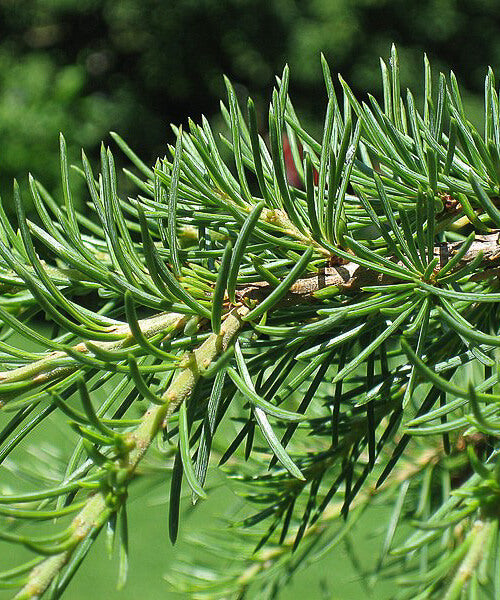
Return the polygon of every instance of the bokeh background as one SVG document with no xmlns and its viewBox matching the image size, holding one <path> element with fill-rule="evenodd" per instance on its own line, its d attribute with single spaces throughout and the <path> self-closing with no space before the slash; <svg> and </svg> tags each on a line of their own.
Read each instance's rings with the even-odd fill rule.
<svg viewBox="0 0 500 600">
<path fill-rule="evenodd" d="M 392 41 L 398 45 L 402 67 L 402 82 L 417 93 L 422 83 L 422 54 L 427 51 L 436 72 L 453 68 L 475 113 L 479 109 L 486 66 L 500 66 L 500 2 L 494 0 L 320 0 L 101 0 L 0 0 L 0 192 L 10 191 L 13 176 L 22 179 L 29 170 L 51 190 L 56 187 L 59 175 L 57 135 L 63 130 L 75 160 L 82 145 L 91 156 L 110 130 L 116 130 L 148 161 L 165 152 L 165 143 L 172 138 L 169 125 L 205 115 L 216 123 L 219 99 L 225 95 L 222 73 L 228 75 L 242 95 L 249 93 L 263 112 L 270 98 L 274 78 L 288 61 L 291 71 L 291 93 L 302 120 L 318 128 L 324 111 L 324 94 L 319 55 L 322 50 L 334 72 L 340 72 L 358 94 L 368 91 L 378 96 L 380 89 L 378 56 L 388 57 Z"/>
<path fill-rule="evenodd" d="M 153 163 L 173 138 L 169 125 L 207 116 L 215 128 L 219 127 L 219 100 L 225 93 L 222 74 L 228 75 L 242 97 L 250 93 L 263 115 L 270 97 L 275 78 L 287 61 L 291 70 L 291 93 L 298 113 L 313 131 L 320 131 L 326 102 L 319 57 L 323 51 L 333 72 L 340 72 L 359 96 L 369 91 L 379 98 L 381 89 L 377 57 L 388 58 L 392 41 L 398 45 L 404 86 L 411 87 L 418 99 L 422 86 L 422 60 L 424 50 L 431 60 L 435 74 L 453 69 L 460 83 L 472 122 L 480 123 L 484 77 L 488 64 L 500 74 L 500 2 L 493 0 L 251 0 L 0 0 L 0 192 L 8 206 L 14 176 L 24 182 L 30 171 L 58 196 L 59 192 L 58 132 L 64 131 L 71 156 L 76 162 L 81 147 L 96 158 L 101 139 L 109 143 L 108 130 L 118 131 L 147 163 Z M 162 578 L 174 554 L 168 543 L 165 507 L 161 501 L 167 490 L 160 491 L 133 504 L 131 514 L 131 580 L 120 594 L 115 593 L 113 570 L 99 547 L 68 591 L 68 598 L 164 598 L 175 598 Z M 344 551 L 297 576 L 283 597 L 307 597 L 314 600 L 366 597 Z M 235 500 L 221 478 L 211 499 L 185 523 L 184 534 L 216 519 L 218 510 Z M 361 558 L 369 562 L 373 555 L 373 521 L 361 523 Z M 2 556 L 12 551 L 1 544 Z M 0 591 L 2 599 L 11 595 Z M 386 597 L 379 588 L 378 597 Z"/>
</svg>

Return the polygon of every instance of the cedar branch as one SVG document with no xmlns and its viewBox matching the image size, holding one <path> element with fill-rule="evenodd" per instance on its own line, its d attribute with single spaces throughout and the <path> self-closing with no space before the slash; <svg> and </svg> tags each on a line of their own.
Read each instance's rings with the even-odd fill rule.
<svg viewBox="0 0 500 600">
<path fill-rule="evenodd" d="M 353 261 L 342 265 L 323 268 L 320 273 L 299 279 L 294 284 L 281 303 L 288 305 L 298 304 L 314 299 L 314 293 L 328 287 L 335 287 L 343 294 L 350 294 L 358 292 L 365 286 L 395 283 L 397 279 L 360 265 Z M 52 352 L 42 359 L 21 367 L 7 371 L 0 372 L 0 397 L 2 397 L 2 385 L 31 378 L 33 387 L 66 377 L 80 367 L 77 361 L 68 366 L 60 367 L 58 363 L 68 356 L 63 352 Z M 476 258 L 481 251 L 483 255 L 482 266 L 484 270 L 475 275 L 483 277 L 497 274 L 496 268 L 500 263 L 499 233 L 495 233 L 477 236 L 466 254 L 455 268 L 460 269 Z M 162 313 L 139 322 L 144 335 L 149 338 L 172 327 L 179 328 L 185 323 L 186 316 L 176 313 Z M 262 301 L 275 289 L 267 282 L 255 282 L 237 291 L 237 298 L 240 303 Z M 126 347 L 134 342 L 127 323 L 115 327 L 111 332 L 124 334 L 124 339 L 112 342 L 94 342 L 109 351 Z M 434 255 L 440 258 L 439 269 L 459 250 L 462 242 L 451 242 L 438 245 L 434 248 Z M 84 341 L 72 348 L 79 352 L 85 353 L 89 351 Z M 9 400 L 8 395 L 2 399 L 4 403 Z"/>
<path fill-rule="evenodd" d="M 214 360 L 228 348 L 244 324 L 241 318 L 249 311 L 245 306 L 231 311 L 225 320 L 218 335 L 213 334 L 192 354 L 192 359 L 186 367 L 179 371 L 171 384 L 162 397 L 164 404 L 152 406 L 143 416 L 141 422 L 134 431 L 130 432 L 127 437 L 132 447 L 126 458 L 116 461 L 116 468 L 126 473 L 124 484 L 130 481 L 149 446 L 162 426 L 165 419 L 183 402 L 189 398 L 200 375 Z M 28 575 L 28 582 L 16 596 L 16 600 L 25 600 L 39 598 L 57 575 L 65 566 L 80 543 L 86 538 L 101 529 L 112 512 L 118 510 L 125 497 L 118 498 L 118 505 L 109 506 L 106 499 L 107 494 L 102 490 L 90 496 L 84 507 L 72 522 L 72 533 L 65 551 L 48 558 L 36 566 Z"/>
</svg>

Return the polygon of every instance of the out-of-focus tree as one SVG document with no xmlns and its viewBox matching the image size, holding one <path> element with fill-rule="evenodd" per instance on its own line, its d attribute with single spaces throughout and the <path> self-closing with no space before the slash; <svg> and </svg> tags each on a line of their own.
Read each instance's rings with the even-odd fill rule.
<svg viewBox="0 0 500 600">
<path fill-rule="evenodd" d="M 160 155 L 166 139 L 170 139 L 169 122 L 181 122 L 187 114 L 197 118 L 203 110 L 208 117 L 218 112 L 218 98 L 224 94 L 222 72 L 240 84 L 242 93 L 247 87 L 263 110 L 268 100 L 267 91 L 287 60 L 294 76 L 291 85 L 298 110 L 307 117 L 311 126 L 321 121 L 318 97 L 324 95 L 319 55 L 323 51 L 335 71 L 341 72 L 357 92 L 380 89 L 379 75 L 373 67 L 373 56 L 387 55 L 390 43 L 397 42 L 406 76 L 402 83 L 419 90 L 423 47 L 430 55 L 436 69 L 453 65 L 465 91 L 480 96 L 485 63 L 498 69 L 500 61 L 500 4 L 491 0 L 426 0 L 413 4 L 398 0 L 124 0 L 117 2 L 110 0 L 0 0 L 0 184 L 4 190 L 14 175 L 22 175 L 29 168 L 42 177 L 49 187 L 56 184 L 59 168 L 53 152 L 59 130 L 65 130 L 71 147 L 95 148 L 110 128 L 119 130 L 144 157 Z"/>
</svg>

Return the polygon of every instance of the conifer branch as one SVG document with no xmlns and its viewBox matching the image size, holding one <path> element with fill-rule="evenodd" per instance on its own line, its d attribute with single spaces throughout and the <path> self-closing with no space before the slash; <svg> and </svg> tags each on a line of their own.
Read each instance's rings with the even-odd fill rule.
<svg viewBox="0 0 500 600">
<path fill-rule="evenodd" d="M 83 154 L 82 165 L 94 219 L 79 214 L 73 203 L 64 138 L 60 145 L 64 201 L 62 207 L 31 177 L 30 190 L 37 219 L 27 220 L 19 186 L 13 186 L 18 232 L 0 207 L 0 314 L 5 325 L 0 332 L 0 398 L 9 421 L 0 431 L 0 464 L 56 408 L 66 415 L 79 438 L 60 472 L 36 473 L 36 490 L 17 494 L 1 489 L 0 517 L 41 520 L 79 512 L 65 532 L 34 538 L 0 529 L 0 538 L 23 545 L 40 554 L 39 560 L 0 574 L 0 586 L 21 587 L 18 598 L 39 598 L 51 585 L 58 598 L 106 522 L 112 534 L 120 516 L 120 586 L 126 579 L 128 542 L 126 504 L 129 486 L 145 456 L 154 457 L 153 439 L 158 438 L 160 468 L 171 471 L 169 530 L 172 542 L 177 538 L 183 476 L 195 498 L 202 498 L 211 456 L 219 455 L 258 512 L 243 519 L 243 528 L 269 523 L 257 545 L 263 563 L 250 565 L 249 536 L 222 545 L 232 564 L 217 560 L 218 544 L 211 544 L 215 573 L 208 583 L 201 569 L 185 569 L 176 586 L 194 594 L 206 591 L 209 598 L 231 597 L 247 584 L 271 598 L 315 543 L 320 553 L 351 530 L 353 516 L 376 495 L 392 509 L 375 575 L 386 567 L 407 585 L 409 597 L 457 597 L 473 582 L 488 586 L 488 558 L 498 550 L 500 420 L 496 352 L 500 346 L 498 273 L 500 267 L 499 232 L 500 137 L 498 92 L 491 71 L 486 78 L 484 139 L 466 118 L 455 76 L 440 76 L 437 94 L 433 94 L 430 66 L 425 58 L 425 101 L 421 115 L 410 93 L 402 100 L 396 48 L 392 48 L 390 68 L 382 61 L 383 107 L 372 97 L 360 104 L 342 77 L 340 102 L 326 61 L 322 61 L 328 100 L 320 143 L 304 130 L 288 96 L 288 66 L 274 89 L 268 117 L 270 149 L 259 135 L 254 103 L 249 100 L 247 123 L 228 80 L 228 107 L 221 105 L 230 136 L 221 138 L 230 153 L 222 155 L 208 121 L 175 130 L 177 142 L 150 170 L 116 134 L 112 137 L 146 179 L 127 173 L 140 192 L 134 198 L 120 199 L 112 152 L 103 146 L 98 177 Z M 45 355 L 9 344 L 14 333 L 47 349 Z M 409 517 L 414 532 L 395 548 L 395 531 Z M 299 184 L 289 183 L 284 140 L 288 140 Z M 40 334 L 35 321 L 47 316 L 54 326 L 50 338 Z M 286 550 L 295 551 L 306 538 L 305 552 L 286 563 Z M 153 404 L 144 411 L 133 403 L 146 398 Z M 136 307 L 155 316 L 138 321 Z M 229 414 L 237 429 L 220 426 Z M 407 469 L 416 455 L 429 458 Z M 464 537 L 451 535 L 459 523 Z M 273 560 L 277 569 L 260 568 Z M 164 459 L 175 453 L 172 468 Z"/>
<path fill-rule="evenodd" d="M 299 279 L 290 287 L 289 291 L 281 301 L 281 305 L 291 306 L 312 300 L 316 292 L 331 287 L 337 289 L 337 293 L 352 294 L 361 291 L 363 287 L 400 282 L 397 277 L 384 275 L 354 262 L 346 262 L 342 265 L 321 268 L 320 273 Z M 73 359 L 73 364 L 64 366 L 57 364 L 69 356 L 63 351 L 53 351 L 45 358 L 12 370 L 0 372 L 0 398 L 2 394 L 2 385 L 23 381 L 31 381 L 32 387 L 43 385 L 71 374 L 80 366 L 77 360 Z M 485 271 L 477 271 L 476 276 L 482 277 L 495 276 L 496 272 L 491 270 L 500 263 L 500 247 L 498 243 L 498 232 L 487 235 L 477 236 L 466 253 L 454 267 L 455 272 L 482 256 L 481 267 Z M 138 322 L 146 339 L 160 333 L 179 329 L 186 321 L 186 316 L 175 313 L 161 313 Z M 240 303 L 262 301 L 275 289 L 269 282 L 263 281 L 253 283 L 237 291 L 237 297 Z M 95 346 L 110 351 L 124 349 L 134 343 L 134 339 L 127 324 L 108 327 L 107 332 L 123 336 L 121 340 L 109 342 L 92 342 Z M 436 272 L 454 257 L 464 242 L 450 242 L 434 247 L 434 256 L 442 261 L 436 268 Z M 85 342 L 80 342 L 71 349 L 84 354 L 90 351 Z M 0 405 L 8 403 L 8 397 L 4 398 Z"/>
<path fill-rule="evenodd" d="M 190 397 L 197 381 L 216 358 L 227 350 L 244 323 L 241 318 L 249 311 L 244 306 L 234 310 L 226 317 L 219 334 L 213 334 L 197 349 L 188 357 L 186 366 L 178 372 L 171 384 L 162 397 L 163 404 L 151 407 L 143 416 L 140 425 L 126 436 L 126 443 L 130 449 L 126 456 L 117 461 L 115 465 L 120 483 L 125 489 L 150 445 L 160 429 L 167 425 L 165 419 Z M 91 496 L 82 510 L 71 523 L 72 534 L 66 542 L 67 550 L 49 558 L 38 565 L 30 572 L 27 583 L 16 596 L 16 600 L 26 600 L 40 597 L 54 579 L 61 571 L 82 541 L 93 532 L 98 532 L 113 511 L 117 512 L 126 498 L 126 491 L 120 496 L 109 497 L 109 491 L 99 491 Z M 159 323 L 155 321 L 147 324 L 157 331 Z"/>
</svg>

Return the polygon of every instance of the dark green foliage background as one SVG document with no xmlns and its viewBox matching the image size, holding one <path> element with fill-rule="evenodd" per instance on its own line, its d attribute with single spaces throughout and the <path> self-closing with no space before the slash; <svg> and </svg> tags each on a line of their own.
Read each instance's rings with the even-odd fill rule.
<svg viewBox="0 0 500 600">
<path fill-rule="evenodd" d="M 81 145 L 92 154 L 110 129 L 115 129 L 147 160 L 164 153 L 165 142 L 172 139 L 168 124 L 183 122 L 189 115 L 198 121 L 202 112 L 209 118 L 218 113 L 218 99 L 225 96 L 222 73 L 228 75 L 243 95 L 247 90 L 264 110 L 276 75 L 288 61 L 292 74 L 291 91 L 297 110 L 305 121 L 319 126 L 324 95 L 319 53 L 323 50 L 333 71 L 341 72 L 356 94 L 380 90 L 377 56 L 388 56 L 391 42 L 397 43 L 404 75 L 403 83 L 416 92 L 421 87 L 423 50 L 427 52 L 435 70 L 454 68 L 464 93 L 474 104 L 480 101 L 486 64 L 500 70 L 500 4 L 492 0 L 426 0 L 414 3 L 396 0 L 120 0 L 0 0 L 0 190 L 5 196 L 14 176 L 21 178 L 29 169 L 52 190 L 58 182 L 57 133 L 63 130 L 75 157 Z"/>
</svg>

